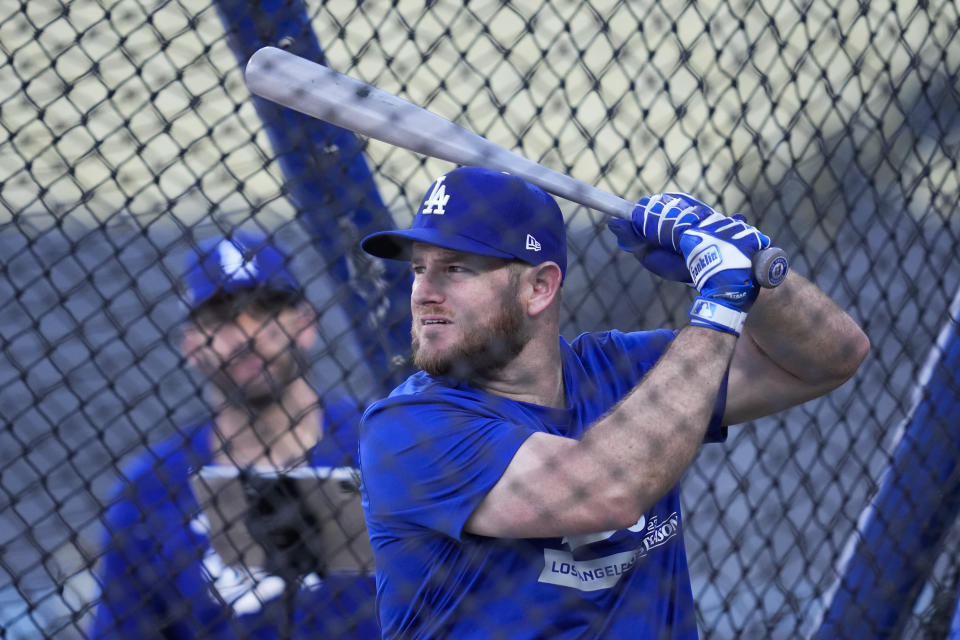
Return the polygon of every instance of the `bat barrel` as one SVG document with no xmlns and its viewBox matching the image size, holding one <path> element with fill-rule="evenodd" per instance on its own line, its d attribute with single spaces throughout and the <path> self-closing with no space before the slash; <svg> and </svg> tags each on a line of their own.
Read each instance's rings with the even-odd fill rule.
<svg viewBox="0 0 960 640">
<path fill-rule="evenodd" d="M 551 193 L 610 215 L 629 219 L 635 204 L 512 152 L 430 111 L 377 88 L 279 48 L 263 47 L 254 53 L 247 63 L 244 74 L 250 92 L 276 103 L 332 124 L 393 145 L 462 165 L 479 166 L 511 173 Z M 775 287 L 782 282 L 788 268 L 786 255 L 782 250 L 771 248 L 757 254 L 754 264 L 755 277 L 762 287 Z"/>
</svg>

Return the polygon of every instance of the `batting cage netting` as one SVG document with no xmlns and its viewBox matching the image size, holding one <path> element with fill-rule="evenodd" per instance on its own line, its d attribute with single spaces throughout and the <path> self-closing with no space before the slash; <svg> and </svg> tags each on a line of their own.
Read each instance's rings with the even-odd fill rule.
<svg viewBox="0 0 960 640">
<path fill-rule="evenodd" d="M 681 480 L 682 517 L 640 519 L 643 546 L 615 559 L 590 554 L 605 534 L 557 538 L 553 566 L 541 556 L 531 577 L 506 563 L 475 578 L 498 599 L 490 608 L 459 602 L 479 637 L 511 639 L 550 613 L 527 602 L 524 590 L 547 583 L 563 612 L 647 571 L 661 542 L 685 543 L 696 628 L 701 638 L 959 638 L 960 532 L 956 524 L 960 500 L 960 14 L 956 2 L 511 0 L 352 1 L 0 0 L 0 638 L 377 638 L 375 568 L 361 507 L 357 435 L 360 413 L 410 375 L 410 267 L 403 262 L 377 259 L 361 250 L 360 240 L 374 231 L 408 227 L 434 181 L 457 165 L 359 135 L 251 95 L 242 72 L 251 55 L 265 45 L 280 48 L 418 104 L 509 150 L 630 201 L 662 191 L 685 191 L 726 214 L 741 213 L 789 254 L 791 269 L 820 286 L 870 336 L 870 354 L 849 380 L 825 396 L 729 429 L 725 442 L 705 445 Z M 683 327 L 695 291 L 652 273 L 619 247 L 601 212 L 559 197 L 568 238 L 559 333 L 570 341 L 583 332 Z M 407 567 L 417 583 L 385 585 L 417 607 L 448 583 L 424 581 L 419 568 Z M 399 496 L 425 497 L 432 480 L 391 467 Z M 539 637 L 622 637 L 602 630 L 552 627 Z M 443 634 L 445 619 L 427 619 L 425 637 Z M 691 389 L 679 388 L 661 400 L 683 406 Z M 434 187 L 432 207 L 448 202 Z M 405 549 L 412 565 L 423 549 Z M 648 600 L 672 598 L 651 588 Z"/>
</svg>

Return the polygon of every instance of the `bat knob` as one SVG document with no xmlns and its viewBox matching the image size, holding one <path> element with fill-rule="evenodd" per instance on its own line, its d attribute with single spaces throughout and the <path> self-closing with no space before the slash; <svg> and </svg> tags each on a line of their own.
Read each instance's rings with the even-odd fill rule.
<svg viewBox="0 0 960 640">
<path fill-rule="evenodd" d="M 762 288 L 774 288 L 780 285 L 785 278 L 789 269 L 789 264 L 786 252 L 778 247 L 770 247 L 757 252 L 754 256 L 752 262 L 754 278 Z"/>
</svg>

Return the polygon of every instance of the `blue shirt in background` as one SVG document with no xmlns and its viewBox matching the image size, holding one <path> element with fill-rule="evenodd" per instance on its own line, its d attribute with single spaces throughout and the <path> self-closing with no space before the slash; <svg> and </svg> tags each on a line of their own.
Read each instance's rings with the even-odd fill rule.
<svg viewBox="0 0 960 640">
<path fill-rule="evenodd" d="M 102 592 L 92 631 L 93 638 L 104 640 L 188 640 L 279 639 L 279 631 L 289 625 L 294 639 L 337 638 L 371 639 L 380 637 L 374 609 L 374 581 L 372 576 L 330 575 L 323 579 L 307 575 L 295 598 L 292 617 L 283 596 L 284 581 L 261 570 L 242 571 L 225 565 L 210 545 L 204 517 L 189 484 L 190 475 L 213 459 L 210 444 L 212 423 L 207 423 L 140 453 L 125 469 L 114 500 L 105 514 L 106 537 L 100 573 Z M 358 410 L 351 399 L 325 401 L 323 437 L 310 453 L 310 463 L 315 466 L 356 466 Z"/>
</svg>

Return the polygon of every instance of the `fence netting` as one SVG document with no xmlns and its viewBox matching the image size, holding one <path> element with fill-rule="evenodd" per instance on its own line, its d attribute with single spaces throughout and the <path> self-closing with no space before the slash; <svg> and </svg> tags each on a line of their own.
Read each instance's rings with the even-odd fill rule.
<svg viewBox="0 0 960 640">
<path fill-rule="evenodd" d="M 359 238 L 388 225 L 407 228 L 432 182 L 455 165 L 330 128 L 253 99 L 244 82 L 242 61 L 260 44 L 301 52 L 312 42 L 316 61 L 423 106 L 508 149 L 629 200 L 661 191 L 685 191 L 729 214 L 740 212 L 790 254 L 791 267 L 817 284 L 864 328 L 873 348 L 854 378 L 821 399 L 730 429 L 726 443 L 705 446 L 682 480 L 683 530 L 701 638 L 795 638 L 815 635 L 842 590 L 855 546 L 870 537 L 858 528 L 895 468 L 905 431 L 931 429 L 946 453 L 958 427 L 957 356 L 960 278 L 960 12 L 953 1 L 874 3 L 832 0 L 735 2 L 559 1 L 236 2 L 0 0 L 0 636 L 11 639 L 117 637 L 362 637 L 372 629 L 373 583 L 337 574 L 337 566 L 369 575 L 374 569 L 358 512 L 355 428 L 362 410 L 412 372 L 409 352 L 409 270 L 360 252 Z M 560 333 L 682 327 L 692 298 L 689 288 L 654 276 L 617 246 L 600 212 L 558 198 L 566 223 L 568 259 Z M 917 503 L 905 490 L 884 534 L 896 554 L 922 559 L 886 633 L 903 638 L 946 638 L 957 605 L 960 542 L 950 498 L 958 489 L 948 456 L 941 503 Z M 236 328 L 228 318 L 250 300 L 222 295 L 198 319 L 188 257 L 218 246 L 241 268 L 260 245 L 216 245 L 243 232 L 283 249 L 282 267 L 303 290 L 299 316 L 271 297 L 254 301 L 258 314 L 239 342 L 280 340 L 293 354 L 269 353 L 269 374 L 246 372 L 235 352 L 223 357 L 212 338 Z M 211 420 L 248 418 L 217 375 L 232 366 L 229 376 L 262 376 L 268 389 L 303 373 L 311 402 L 284 413 L 284 427 L 254 438 L 267 453 L 246 454 L 252 431 L 216 436 Z M 298 446 L 319 455 L 303 426 L 324 405 L 324 453 L 296 474 L 252 475 L 253 462 L 272 464 Z M 919 527 L 922 543 L 898 551 L 899 535 Z M 490 637 L 511 638 L 511 628 L 487 628 Z M 920 413 L 932 399 L 942 411 Z"/>
</svg>

